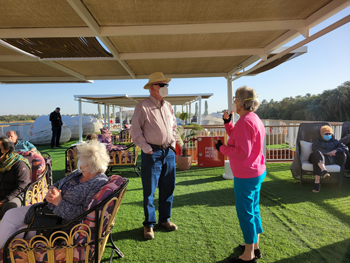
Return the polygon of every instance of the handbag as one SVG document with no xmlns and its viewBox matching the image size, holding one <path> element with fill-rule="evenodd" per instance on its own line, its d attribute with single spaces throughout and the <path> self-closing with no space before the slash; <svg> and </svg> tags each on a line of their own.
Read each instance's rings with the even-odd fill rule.
<svg viewBox="0 0 350 263">
<path fill-rule="evenodd" d="M 62 223 L 62 218 L 54 214 L 52 210 L 46 207 L 39 207 L 34 211 L 34 216 L 28 226 L 29 227 L 47 227 L 47 228 L 58 225 Z M 46 229 L 44 230 L 37 230 L 36 233 L 37 235 L 41 235 L 49 239 L 52 233 L 58 230 L 59 229 Z"/>
</svg>

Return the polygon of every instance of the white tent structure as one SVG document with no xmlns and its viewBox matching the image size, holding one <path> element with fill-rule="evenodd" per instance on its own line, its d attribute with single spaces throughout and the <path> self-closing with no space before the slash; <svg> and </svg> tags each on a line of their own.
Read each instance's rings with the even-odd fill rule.
<svg viewBox="0 0 350 263">
<path fill-rule="evenodd" d="M 71 139 L 78 139 L 79 137 L 79 128 L 78 121 L 67 115 L 63 115 L 62 118 L 63 123 L 68 126 L 71 131 Z"/>
<path fill-rule="evenodd" d="M 52 129 L 50 120 L 48 115 L 42 115 L 44 116 L 39 116 L 35 121 L 33 125 L 31 126 L 28 137 L 26 137 L 26 139 L 35 145 L 46 145 L 51 143 L 52 133 Z M 60 140 L 60 144 L 64 144 L 65 143 L 71 139 L 71 132 L 69 127 L 64 123 L 63 123 Z"/>
<path fill-rule="evenodd" d="M 96 118 L 92 116 L 76 116 L 72 118 L 77 121 L 78 125 L 78 135 L 79 134 L 78 138 L 81 138 L 80 142 L 81 140 L 82 142 L 82 137 L 80 136 L 85 136 L 90 133 L 99 133 L 101 128 L 103 127 L 102 123 Z M 80 127 L 80 123 L 82 124 L 81 126 L 82 130 L 79 129 Z M 80 121 L 80 117 L 82 117 L 81 119 Z"/>
<path fill-rule="evenodd" d="M 105 106 L 105 116 L 109 116 L 106 112 L 109 108 L 110 104 L 111 105 L 122 107 L 127 107 L 134 108 L 140 101 L 150 97 L 145 95 L 136 95 L 118 94 L 113 95 L 74 95 L 75 100 L 79 102 L 79 116 L 73 117 L 78 120 L 79 124 L 79 142 L 82 142 L 83 129 L 85 134 L 83 117 L 82 114 L 82 102 L 98 104 L 104 104 Z M 201 112 L 202 104 L 202 99 L 208 99 L 214 94 L 210 93 L 203 94 L 182 94 L 178 95 L 170 94 L 163 99 L 169 101 L 173 105 L 188 105 L 191 112 L 191 104 L 194 102 L 199 101 L 199 112 Z M 105 128 L 107 122 L 109 129 L 109 120 L 107 121 L 105 119 Z M 198 123 L 201 124 L 201 118 L 199 117 Z"/>
</svg>

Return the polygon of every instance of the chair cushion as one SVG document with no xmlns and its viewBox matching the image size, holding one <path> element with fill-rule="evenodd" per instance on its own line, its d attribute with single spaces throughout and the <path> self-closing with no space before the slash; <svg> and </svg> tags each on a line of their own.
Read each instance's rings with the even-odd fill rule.
<svg viewBox="0 0 350 263">
<path fill-rule="evenodd" d="M 309 157 L 312 152 L 312 144 L 311 142 L 307 142 L 307 141 L 300 140 L 301 151 L 300 156 L 300 161 L 302 162 L 306 162 L 304 161 L 308 162 Z"/>
<path fill-rule="evenodd" d="M 109 180 L 94 197 L 90 203 L 87 209 L 88 211 L 92 207 L 98 204 L 109 196 L 115 191 L 120 188 L 124 181 L 122 177 L 118 175 L 113 175 L 109 177 Z M 95 213 L 93 210 L 81 223 L 88 225 L 92 232 L 91 240 L 94 240 L 95 236 L 94 230 L 95 226 Z M 103 223 L 103 232 L 108 224 L 109 215 L 112 213 L 114 205 L 110 204 L 108 208 L 106 209 L 105 214 L 105 219 L 106 219 Z M 81 232 L 80 234 L 76 234 L 74 240 L 74 244 L 78 244 L 85 243 L 87 239 Z M 81 230 L 85 230 L 85 226 L 82 226 L 77 229 Z M 101 209 L 102 211 L 102 206 Z"/>
<path fill-rule="evenodd" d="M 302 163 L 301 161 L 301 166 L 302 170 L 307 171 L 313 171 L 313 164 L 312 164 L 307 161 L 303 161 Z M 327 165 L 325 166 L 327 171 L 330 172 L 339 172 L 341 171 L 341 167 L 338 165 L 334 164 L 332 165 Z"/>
<path fill-rule="evenodd" d="M 112 143 L 112 139 L 110 134 L 106 134 L 106 133 L 104 134 L 99 134 L 97 139 L 98 139 L 99 142 L 103 143 L 110 144 Z"/>
<path fill-rule="evenodd" d="M 102 135 L 103 134 L 107 134 L 111 135 L 113 133 L 106 128 L 102 128 L 100 130 Z"/>
<path fill-rule="evenodd" d="M 35 182 L 38 178 L 42 176 L 42 174 L 45 169 L 45 160 L 40 154 L 29 151 L 25 152 L 25 151 L 16 152 L 27 159 L 28 159 L 29 163 L 31 166 L 31 182 Z"/>
</svg>

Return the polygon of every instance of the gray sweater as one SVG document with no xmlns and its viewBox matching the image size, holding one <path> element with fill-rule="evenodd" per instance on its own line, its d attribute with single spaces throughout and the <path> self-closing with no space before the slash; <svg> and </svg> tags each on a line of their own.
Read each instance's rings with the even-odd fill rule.
<svg viewBox="0 0 350 263">
<path fill-rule="evenodd" d="M 98 174 L 91 179 L 87 181 L 74 186 L 74 187 L 67 190 L 62 197 L 62 199 L 58 205 L 52 211 L 57 215 L 61 217 L 65 220 L 70 220 L 81 214 L 86 211 L 88 206 L 92 199 L 95 195 L 108 181 L 108 177 L 104 174 Z M 64 178 L 55 183 L 54 186 L 60 190 L 64 183 L 72 179 L 73 177 L 82 175 L 80 170 L 75 170 Z"/>
</svg>

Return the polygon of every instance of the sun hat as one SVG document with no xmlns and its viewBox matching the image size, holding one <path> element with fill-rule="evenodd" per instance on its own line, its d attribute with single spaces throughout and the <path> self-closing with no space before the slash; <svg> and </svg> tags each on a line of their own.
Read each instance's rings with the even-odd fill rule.
<svg viewBox="0 0 350 263">
<path fill-rule="evenodd" d="M 164 82 L 169 83 L 171 80 L 171 78 L 168 78 L 164 77 L 163 73 L 161 72 L 156 72 L 149 75 L 149 81 L 144 87 L 144 89 L 149 89 L 150 84 L 154 83 L 155 82 L 166 81 Z"/>
</svg>

